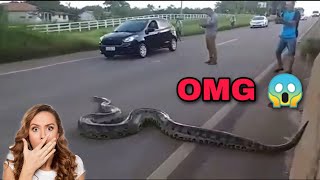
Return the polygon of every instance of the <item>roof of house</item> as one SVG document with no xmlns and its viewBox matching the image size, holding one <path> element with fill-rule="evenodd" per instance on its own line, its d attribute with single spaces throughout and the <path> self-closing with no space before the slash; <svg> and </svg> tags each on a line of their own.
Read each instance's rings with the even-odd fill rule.
<svg viewBox="0 0 320 180">
<path fill-rule="evenodd" d="M 4 3 L 0 5 L 4 5 L 5 9 L 9 12 L 22 12 L 33 11 L 37 11 L 37 7 L 33 5 L 23 2 L 12 2 L 8 3 Z"/>
</svg>

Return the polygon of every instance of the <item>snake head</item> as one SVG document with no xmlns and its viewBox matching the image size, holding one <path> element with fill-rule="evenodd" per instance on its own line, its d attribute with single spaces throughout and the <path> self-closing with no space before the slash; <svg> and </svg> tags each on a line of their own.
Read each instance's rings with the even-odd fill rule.
<svg viewBox="0 0 320 180">
<path fill-rule="evenodd" d="M 93 102 L 102 103 L 110 104 L 111 102 L 112 101 L 106 98 L 97 96 L 93 96 Z"/>
</svg>

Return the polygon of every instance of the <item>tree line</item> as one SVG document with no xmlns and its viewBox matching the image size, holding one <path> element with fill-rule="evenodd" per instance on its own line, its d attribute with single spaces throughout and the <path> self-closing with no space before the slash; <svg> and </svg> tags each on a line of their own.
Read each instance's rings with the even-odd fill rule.
<svg viewBox="0 0 320 180">
<path fill-rule="evenodd" d="M 71 7 L 70 4 L 64 5 L 59 1 L 25 1 L 28 3 L 37 6 L 40 11 L 49 12 L 61 12 L 68 13 L 70 21 L 77 21 L 79 18 L 79 14 L 85 11 L 93 11 L 93 14 L 97 20 L 109 18 L 113 18 L 133 16 L 138 16 L 154 14 L 167 14 L 180 13 L 180 7 L 174 7 L 173 5 L 166 7 L 160 7 L 162 6 L 154 7 L 153 5 L 149 4 L 144 8 L 131 7 L 129 3 L 125 1 L 105 1 L 103 6 L 95 5 L 97 6 L 86 6 L 80 9 L 79 8 Z M 198 8 L 192 9 L 194 8 L 189 8 L 185 7 L 187 8 L 183 8 L 183 13 L 191 14 L 195 14 L 204 13 L 203 9 Z"/>
<path fill-rule="evenodd" d="M 63 5 L 58 1 L 27 1 L 27 3 L 37 6 L 41 11 L 56 11 L 68 13 L 71 20 L 77 21 L 79 14 L 85 11 L 93 11 L 94 16 L 97 20 L 109 18 L 125 17 L 132 16 L 137 16 L 155 14 L 180 14 L 180 7 L 176 7 L 172 5 L 166 7 L 156 6 L 149 4 L 144 8 L 131 7 L 129 3 L 125 1 L 105 1 L 103 6 L 87 6 L 83 8 L 79 9 L 74 7 L 70 7 L 70 5 Z M 235 13 L 258 14 L 262 14 L 269 10 L 267 8 L 258 8 L 258 1 L 221 1 L 216 3 L 215 10 L 218 13 Z M 183 13 L 188 14 L 199 14 L 204 13 L 204 9 L 198 8 L 191 8 L 183 7 Z M 271 2 L 278 2 L 276 1 L 264 1 L 268 3 L 268 7 L 270 10 Z"/>
<path fill-rule="evenodd" d="M 271 15 L 275 15 L 281 11 L 284 10 L 285 6 L 285 1 L 221 1 L 216 3 L 216 7 L 215 11 L 219 13 L 230 13 L 235 14 L 233 13 L 242 14 L 263 14 L 268 16 Z M 266 6 L 261 7 L 258 3 L 264 2 Z M 302 9 L 303 11 L 303 8 L 296 8 L 298 9 Z"/>
</svg>

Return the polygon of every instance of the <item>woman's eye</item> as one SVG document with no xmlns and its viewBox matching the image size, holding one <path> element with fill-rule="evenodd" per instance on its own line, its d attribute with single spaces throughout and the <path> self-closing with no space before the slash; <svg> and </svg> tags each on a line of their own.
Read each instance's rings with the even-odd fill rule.
<svg viewBox="0 0 320 180">
<path fill-rule="evenodd" d="M 51 131 L 55 128 L 52 127 L 47 128 L 50 130 L 48 131 Z"/>
<path fill-rule="evenodd" d="M 35 132 L 39 129 L 37 128 L 32 128 L 32 131 Z"/>
</svg>

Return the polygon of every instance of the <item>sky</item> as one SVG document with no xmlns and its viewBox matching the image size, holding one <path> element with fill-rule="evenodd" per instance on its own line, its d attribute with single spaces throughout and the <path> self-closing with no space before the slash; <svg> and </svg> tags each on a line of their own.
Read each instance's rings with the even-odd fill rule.
<svg viewBox="0 0 320 180">
<path fill-rule="evenodd" d="M 159 5 L 163 8 L 165 8 L 171 5 L 171 4 L 175 6 L 176 7 L 180 7 L 181 5 L 181 1 L 127 1 L 130 5 L 132 7 L 137 7 L 142 8 L 147 7 L 148 4 L 153 4 L 156 9 Z M 297 1 L 296 3 L 296 7 L 301 7 L 305 9 L 305 15 L 311 15 L 312 11 L 316 10 L 320 11 L 320 1 Z M 217 1 L 183 1 L 183 7 L 196 8 L 202 8 L 209 7 L 214 8 Z M 103 2 L 105 1 L 60 1 L 62 5 L 67 5 L 67 3 L 70 3 L 70 6 L 80 8 L 82 8 L 86 6 L 99 5 L 103 7 Z M 7 1 L 3 1 L 1 2 L 5 2 Z"/>
</svg>

